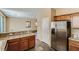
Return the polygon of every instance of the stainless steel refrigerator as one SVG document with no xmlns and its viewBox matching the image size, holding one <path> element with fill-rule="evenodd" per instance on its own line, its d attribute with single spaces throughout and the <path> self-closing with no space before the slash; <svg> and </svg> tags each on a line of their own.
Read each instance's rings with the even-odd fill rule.
<svg viewBox="0 0 79 59">
<path fill-rule="evenodd" d="M 52 28 L 51 29 L 51 47 L 56 50 L 61 51 L 67 51 L 68 49 L 68 39 L 71 35 L 71 22 L 67 21 L 54 21 L 54 24 L 52 24 L 56 27 Z"/>
</svg>

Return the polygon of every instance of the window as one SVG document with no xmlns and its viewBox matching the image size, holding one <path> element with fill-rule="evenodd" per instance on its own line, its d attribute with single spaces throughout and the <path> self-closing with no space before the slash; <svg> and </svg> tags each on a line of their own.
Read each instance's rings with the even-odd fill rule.
<svg viewBox="0 0 79 59">
<path fill-rule="evenodd" d="M 0 32 L 4 32 L 4 21 L 2 16 L 0 16 Z"/>
</svg>

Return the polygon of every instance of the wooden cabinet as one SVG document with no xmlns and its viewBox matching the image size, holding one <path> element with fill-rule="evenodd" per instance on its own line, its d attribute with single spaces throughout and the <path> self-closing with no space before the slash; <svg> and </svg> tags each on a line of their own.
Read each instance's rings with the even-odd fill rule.
<svg viewBox="0 0 79 59">
<path fill-rule="evenodd" d="M 79 41 L 69 40 L 69 51 L 79 51 Z"/>
<path fill-rule="evenodd" d="M 61 20 L 71 20 L 71 15 L 64 15 L 59 17 L 61 17 Z"/>
<path fill-rule="evenodd" d="M 79 28 L 79 14 L 74 14 L 76 15 L 72 15 L 72 28 Z"/>
<path fill-rule="evenodd" d="M 7 50 L 10 51 L 19 51 L 19 39 L 11 39 L 13 40 L 8 40 L 8 46 Z"/>
<path fill-rule="evenodd" d="M 30 36 L 29 39 L 29 48 L 31 48 L 35 46 L 34 42 L 35 44 L 35 36 Z"/>
<path fill-rule="evenodd" d="M 74 14 L 63 15 L 59 16 L 55 16 L 54 19 L 56 21 L 63 21 L 61 20 L 65 21 L 63 20 L 71 21 L 72 28 L 74 28 L 79 29 L 79 13 L 72 13 Z"/>
<path fill-rule="evenodd" d="M 31 48 L 35 46 L 35 35 L 31 36 L 20 38 L 9 40 L 7 42 L 8 45 L 7 50 L 10 51 L 23 51 Z"/>
<path fill-rule="evenodd" d="M 28 38 L 24 37 L 25 38 L 21 38 L 20 43 L 20 50 L 24 50 L 28 49 Z"/>
<path fill-rule="evenodd" d="M 62 21 L 66 20 L 70 21 L 71 19 L 71 15 L 63 15 L 61 16 L 55 16 L 54 19 L 56 21 L 61 21 L 64 20 Z"/>
<path fill-rule="evenodd" d="M 56 16 L 55 15 L 54 20 L 57 21 L 61 20 L 61 17 L 60 16 Z"/>
</svg>

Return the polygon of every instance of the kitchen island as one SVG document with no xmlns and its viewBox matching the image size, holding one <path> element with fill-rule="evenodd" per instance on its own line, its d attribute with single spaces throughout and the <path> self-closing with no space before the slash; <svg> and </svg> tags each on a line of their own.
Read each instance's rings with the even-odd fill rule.
<svg viewBox="0 0 79 59">
<path fill-rule="evenodd" d="M 33 33 L 27 33 L 27 34 L 13 35 L 12 36 L 8 35 L 4 37 L 0 37 L 0 42 L 4 42 L 3 41 L 6 43 L 2 43 L 0 49 L 0 50 L 5 51 L 3 50 L 12 51 L 22 51 L 27 50 L 34 47 L 35 45 L 35 34 Z M 3 45 L 4 45 L 4 46 L 3 47 Z M 2 48 L 3 48 L 3 49 L 2 50 Z"/>
</svg>

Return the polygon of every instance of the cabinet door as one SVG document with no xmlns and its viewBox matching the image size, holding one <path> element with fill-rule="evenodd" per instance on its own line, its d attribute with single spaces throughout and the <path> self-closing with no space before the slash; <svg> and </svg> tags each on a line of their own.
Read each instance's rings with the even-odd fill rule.
<svg viewBox="0 0 79 59">
<path fill-rule="evenodd" d="M 56 21 L 61 20 L 61 17 L 59 16 L 55 16 L 54 19 Z"/>
<path fill-rule="evenodd" d="M 61 20 L 71 20 L 71 15 L 63 15 L 62 17 L 61 15 Z"/>
<path fill-rule="evenodd" d="M 8 49 L 6 50 L 11 51 L 19 51 L 19 42 L 11 42 L 13 43 L 8 43 Z"/>
<path fill-rule="evenodd" d="M 29 48 L 31 48 L 35 46 L 35 36 L 29 36 Z"/>
<path fill-rule="evenodd" d="M 28 49 L 28 37 L 24 37 L 26 38 L 21 38 L 20 43 L 20 49 L 21 51 L 24 50 Z"/>
<path fill-rule="evenodd" d="M 71 40 L 69 40 L 69 51 L 79 51 L 79 42 Z"/>
<path fill-rule="evenodd" d="M 10 51 L 19 51 L 19 39 L 11 39 L 13 40 L 8 40 L 8 41 L 7 44 L 8 42 L 8 46 L 7 50 Z"/>
<path fill-rule="evenodd" d="M 72 18 L 72 28 L 79 28 L 79 15 L 73 15 Z"/>
<path fill-rule="evenodd" d="M 70 51 L 79 51 L 79 47 L 74 46 L 70 45 L 69 50 Z"/>
<path fill-rule="evenodd" d="M 61 16 L 55 16 L 54 19 L 58 21 L 67 20 L 71 21 L 69 20 L 71 20 L 71 15 L 63 15 Z"/>
</svg>

